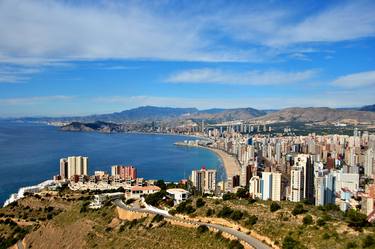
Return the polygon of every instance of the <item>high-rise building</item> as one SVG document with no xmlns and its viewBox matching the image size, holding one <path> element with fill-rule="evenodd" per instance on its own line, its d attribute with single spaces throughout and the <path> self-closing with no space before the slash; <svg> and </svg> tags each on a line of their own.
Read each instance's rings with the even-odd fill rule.
<svg viewBox="0 0 375 249">
<path fill-rule="evenodd" d="M 124 180 L 135 180 L 137 177 L 137 171 L 135 167 L 131 166 L 117 165 L 115 165 L 111 167 L 111 175 L 115 177 L 117 177 Z"/>
<path fill-rule="evenodd" d="M 203 193 L 214 192 L 216 189 L 216 170 L 212 169 L 207 169 L 203 166 L 201 170 L 194 170 L 192 171 L 191 180 L 193 184 L 193 185 L 197 190 L 199 192 Z"/>
<path fill-rule="evenodd" d="M 260 198 L 261 196 L 260 184 L 260 180 L 259 176 L 254 176 L 250 179 L 249 184 L 249 193 L 250 197 L 255 198 Z"/>
<path fill-rule="evenodd" d="M 281 201 L 282 196 L 281 189 L 282 191 L 281 185 L 282 183 L 281 178 L 282 174 L 280 173 L 272 172 L 272 188 L 271 199 L 274 201 Z"/>
<path fill-rule="evenodd" d="M 260 188 L 261 189 L 262 199 L 265 200 L 271 199 L 272 193 L 272 172 L 262 172 L 262 176 Z"/>
<path fill-rule="evenodd" d="M 68 178 L 68 160 L 65 158 L 61 158 L 60 161 L 60 173 L 61 179 L 65 179 Z"/>
<path fill-rule="evenodd" d="M 64 158 L 60 159 L 60 174 L 63 179 L 69 179 L 73 176 L 78 176 L 87 175 L 88 169 L 88 157 L 76 156 L 70 156 L 72 157 Z"/>
<path fill-rule="evenodd" d="M 335 189 L 336 187 L 336 177 L 331 173 L 325 175 L 316 177 L 315 180 L 315 205 L 317 206 L 322 205 L 333 204 L 335 203 L 336 195 Z"/>
<path fill-rule="evenodd" d="M 300 202 L 304 197 L 304 167 L 300 166 L 293 166 L 291 172 L 291 186 L 290 201 L 295 202 Z"/>
</svg>

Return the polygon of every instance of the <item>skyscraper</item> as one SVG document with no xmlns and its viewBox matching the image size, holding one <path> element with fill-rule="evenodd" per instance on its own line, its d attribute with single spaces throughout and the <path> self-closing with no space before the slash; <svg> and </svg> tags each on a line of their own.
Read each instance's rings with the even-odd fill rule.
<svg viewBox="0 0 375 249">
<path fill-rule="evenodd" d="M 304 195 L 304 168 L 301 166 L 293 166 L 291 172 L 291 186 L 290 201 L 295 202 L 299 202 L 303 199 Z"/>
<path fill-rule="evenodd" d="M 60 161 L 60 173 L 61 179 L 65 179 L 68 178 L 68 160 L 65 158 L 61 158 Z"/>
<path fill-rule="evenodd" d="M 71 176 L 78 175 L 87 175 L 88 169 L 88 157 L 76 156 L 71 156 L 70 158 L 69 156 L 67 160 L 68 164 L 67 177 L 65 178 L 70 178 Z"/>
<path fill-rule="evenodd" d="M 192 171 L 191 180 L 193 184 L 193 185 L 197 190 L 197 191 L 202 193 L 213 192 L 216 190 L 216 170 L 212 169 L 207 169 L 203 166 L 201 170 L 194 170 Z"/>
<path fill-rule="evenodd" d="M 281 196 L 282 198 L 281 191 L 281 178 L 282 174 L 280 173 L 272 172 L 272 186 L 271 199 L 274 201 L 281 201 Z"/>
</svg>

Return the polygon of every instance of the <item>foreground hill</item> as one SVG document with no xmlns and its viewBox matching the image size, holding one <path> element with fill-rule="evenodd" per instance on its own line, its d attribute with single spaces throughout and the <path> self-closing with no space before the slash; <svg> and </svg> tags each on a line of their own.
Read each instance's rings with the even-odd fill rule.
<svg viewBox="0 0 375 249">
<path fill-rule="evenodd" d="M 318 108 L 291 108 L 283 109 L 279 111 L 271 113 L 261 117 L 253 120 L 276 123 L 277 122 L 325 122 L 330 123 L 335 122 L 358 123 L 370 123 L 375 122 L 375 113 L 373 112 L 362 111 L 346 110 L 334 109 L 326 107 L 320 107 Z"/>
</svg>

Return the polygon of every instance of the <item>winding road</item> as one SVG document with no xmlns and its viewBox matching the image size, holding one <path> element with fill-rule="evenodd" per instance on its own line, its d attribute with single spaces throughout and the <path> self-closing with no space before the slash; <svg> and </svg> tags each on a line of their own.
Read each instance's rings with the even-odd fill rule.
<svg viewBox="0 0 375 249">
<path fill-rule="evenodd" d="M 248 244 L 257 249 L 271 249 L 271 247 L 270 247 L 261 241 L 243 232 L 224 226 L 221 225 L 202 222 L 193 221 L 189 220 L 185 220 L 174 217 L 168 214 L 168 215 L 164 213 L 159 212 L 156 210 L 149 210 L 138 208 L 131 208 L 127 207 L 123 201 L 119 199 L 117 199 L 112 202 L 118 207 L 127 210 L 139 212 L 155 214 L 159 214 L 167 218 L 177 220 L 175 221 L 187 222 L 198 225 L 205 225 L 205 226 L 214 228 L 219 230 L 219 231 L 227 233 L 236 237 L 240 240 L 247 242 Z"/>
</svg>

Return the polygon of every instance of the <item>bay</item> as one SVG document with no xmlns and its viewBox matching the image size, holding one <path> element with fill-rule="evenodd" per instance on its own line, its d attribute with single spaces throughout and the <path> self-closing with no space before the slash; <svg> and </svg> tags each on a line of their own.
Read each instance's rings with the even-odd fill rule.
<svg viewBox="0 0 375 249">
<path fill-rule="evenodd" d="M 20 187 L 33 185 L 50 178 L 59 173 L 59 158 L 75 155 L 89 156 L 89 173 L 93 174 L 95 170 L 103 170 L 110 173 L 110 166 L 118 164 L 135 166 L 138 172 L 138 176 L 147 179 L 163 179 L 167 181 L 177 181 L 184 178 L 188 178 L 192 169 L 198 169 L 204 166 L 208 168 L 217 168 L 219 179 L 223 179 L 224 173 L 221 160 L 212 152 L 208 150 L 197 148 L 174 146 L 175 142 L 191 138 L 182 136 L 168 135 L 113 133 L 109 134 L 93 132 L 65 132 L 56 127 L 32 123 L 0 122 L 0 206 L 11 193 L 17 192 Z"/>
</svg>

